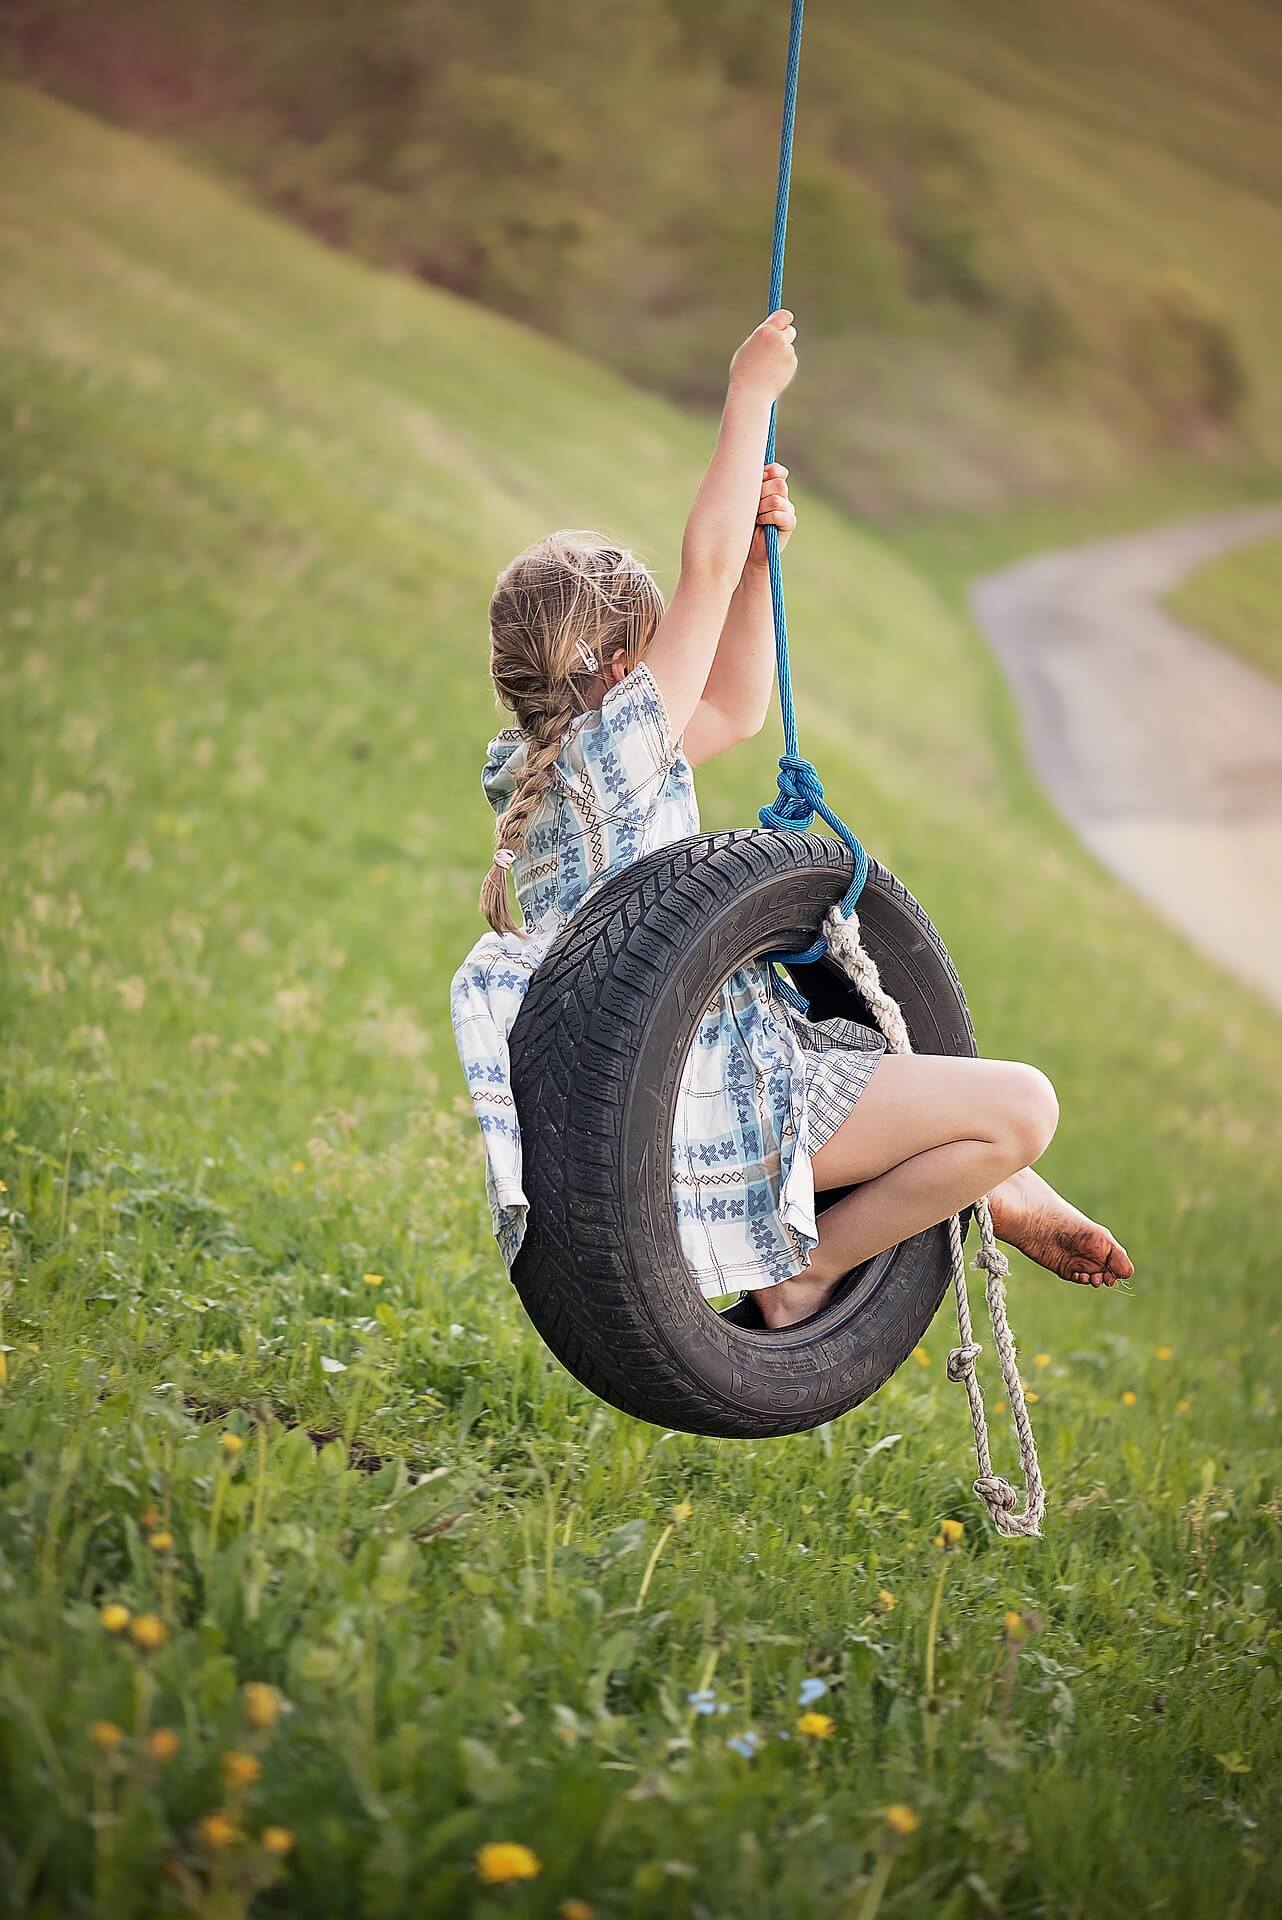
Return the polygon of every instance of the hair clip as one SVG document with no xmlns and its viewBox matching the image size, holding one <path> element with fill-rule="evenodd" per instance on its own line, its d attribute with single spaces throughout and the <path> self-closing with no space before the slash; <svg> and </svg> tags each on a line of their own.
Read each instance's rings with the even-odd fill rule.
<svg viewBox="0 0 1282 1920">
<path fill-rule="evenodd" d="M 576 643 L 580 659 L 587 670 L 596 673 L 600 671 L 600 664 L 592 652 L 582 640 Z"/>
<path fill-rule="evenodd" d="M 493 860 L 494 865 L 504 869 L 511 868 L 517 856 L 515 850 L 508 848 L 500 848 L 495 852 Z"/>
</svg>

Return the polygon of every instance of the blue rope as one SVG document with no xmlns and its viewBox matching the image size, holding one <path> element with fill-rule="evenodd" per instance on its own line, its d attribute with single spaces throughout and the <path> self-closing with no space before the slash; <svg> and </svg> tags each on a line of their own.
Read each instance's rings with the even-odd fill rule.
<svg viewBox="0 0 1282 1920">
<path fill-rule="evenodd" d="M 760 810 L 759 818 L 763 827 L 808 830 L 817 813 L 850 851 L 854 862 L 853 879 L 840 904 L 843 915 L 850 914 L 863 888 L 868 870 L 868 855 L 851 829 L 825 804 L 823 787 L 814 764 L 799 754 L 778 531 L 772 525 L 764 529 L 776 648 L 776 665 L 785 751 L 779 762 L 778 789 L 774 801 Z M 804 0 L 792 0 L 781 129 L 779 164 L 773 229 L 768 312 L 782 307 L 784 269 Z M 819 960 L 828 948 L 823 935 L 804 953 L 772 956 L 783 964 L 800 965 Z M 772 407 L 765 456 L 767 464 L 775 460 L 776 408 Z"/>
</svg>

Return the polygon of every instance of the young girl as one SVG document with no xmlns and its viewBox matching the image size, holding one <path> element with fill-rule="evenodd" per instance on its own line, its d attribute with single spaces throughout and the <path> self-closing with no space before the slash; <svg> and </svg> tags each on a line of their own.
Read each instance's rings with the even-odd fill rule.
<svg viewBox="0 0 1282 1920">
<path fill-rule="evenodd" d="M 605 881 L 652 850 L 699 831 L 691 768 L 758 732 L 771 704 L 774 648 L 764 528 L 773 524 L 783 545 L 796 525 L 784 466 L 761 464 L 771 408 L 796 371 L 794 316 L 781 309 L 756 328 L 734 355 L 717 444 L 685 525 L 678 582 L 667 608 L 648 570 L 630 553 L 593 534 L 557 532 L 519 555 L 499 576 L 490 606 L 491 671 L 499 700 L 517 719 L 491 743 L 482 786 L 498 817 L 494 860 L 479 901 L 490 928 L 460 968 L 451 988 L 454 1030 L 487 1150 L 487 1185 L 497 1239 L 510 1265 L 521 1245 L 526 1213 L 518 1122 L 509 1080 L 508 1037 L 530 979 L 568 918 Z M 1118 1241 L 1063 1200 L 1031 1167 L 1053 1136 L 1058 1112 L 1052 1085 L 1037 1068 L 1008 1062 L 886 1054 L 878 1034 L 848 1021 L 809 1022 L 772 991 L 772 970 L 762 961 L 734 973 L 702 1017 L 677 1099 L 673 1157 L 674 1204 L 685 1258 L 706 1297 L 751 1289 L 767 1327 L 784 1328 L 817 1312 L 849 1269 L 989 1193 L 996 1233 L 1054 1273 L 1078 1283 L 1111 1287 L 1134 1270 Z M 816 1218 L 815 1191 L 851 1185 L 854 1189 Z M 510 872 L 524 918 L 519 926 L 507 899 Z"/>
</svg>

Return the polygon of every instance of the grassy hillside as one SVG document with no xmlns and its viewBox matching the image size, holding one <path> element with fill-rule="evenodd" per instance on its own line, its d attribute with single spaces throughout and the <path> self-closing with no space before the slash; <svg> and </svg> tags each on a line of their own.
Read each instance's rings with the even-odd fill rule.
<svg viewBox="0 0 1282 1920">
<path fill-rule="evenodd" d="M 1121 1230 L 1138 1262 L 1135 1290 L 1100 1300 L 1017 1270 L 1012 1293 L 1053 1502 L 1044 1544 L 996 1542 L 973 1501 L 964 1397 L 944 1380 L 947 1324 L 874 1402 L 829 1430 L 759 1447 L 659 1434 L 593 1404 L 542 1352 L 518 1310 L 486 1233 L 478 1149 L 447 1031 L 446 978 L 471 939 L 490 826 L 476 780 L 490 726 L 483 608 L 494 568 L 549 524 L 606 523 L 670 565 L 709 429 L 526 330 L 338 258 L 135 141 L 11 91 L 0 96 L 0 634 L 3 638 L 6 1003 L 1 1039 L 0 1900 L 14 1914 L 479 1915 L 741 1916 L 805 1920 L 882 1913 L 1242 1914 L 1276 1908 L 1279 1447 L 1276 1426 L 1280 1023 L 1167 935 L 1080 855 L 1007 752 L 1011 715 L 938 557 L 936 583 L 799 489 L 804 525 L 788 556 L 803 738 L 850 817 L 929 905 L 963 972 L 986 1051 L 1037 1058 L 1058 1080 L 1065 1118 L 1048 1170 Z M 748 821 L 773 784 L 767 738 L 700 777 L 708 824 Z M 535 1850 L 536 1879 L 486 1892 L 474 1850 L 508 1840 Z M 802 1679 L 823 1680 L 826 1738 L 796 1729 Z M 932 1542 L 945 1515 L 967 1528 L 946 1561 Z M 920 1824 L 896 1834 L 882 1811 L 897 1802 Z"/>
<path fill-rule="evenodd" d="M 1169 598 L 1167 603 L 1176 615 L 1276 678 L 1282 678 L 1282 540 L 1274 539 L 1231 553 L 1190 575 Z"/>
<path fill-rule="evenodd" d="M 1211 460 L 1282 459 L 1282 374 L 1274 348 L 1282 306 L 1282 24 L 1264 0 L 920 1 L 894 8 L 875 0 L 812 0 L 807 17 L 787 295 L 806 325 L 808 367 L 790 399 L 790 435 L 817 484 L 864 515 L 885 519 L 1098 489 L 1132 475 L 1174 445 Z M 80 0 L 52 0 L 11 20 L 8 43 L 18 70 L 127 123 L 183 144 L 331 242 L 480 300 L 555 334 L 641 383 L 686 400 L 711 400 L 714 370 L 764 296 L 787 6 L 779 0 L 508 0 L 383 0 L 318 9 L 308 0 L 150 0 L 88 15 Z"/>
</svg>

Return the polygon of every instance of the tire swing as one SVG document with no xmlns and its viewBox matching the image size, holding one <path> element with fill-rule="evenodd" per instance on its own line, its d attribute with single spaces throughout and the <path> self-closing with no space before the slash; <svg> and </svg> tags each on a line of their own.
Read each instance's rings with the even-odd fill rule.
<svg viewBox="0 0 1282 1920">
<path fill-rule="evenodd" d="M 511 1276 L 527 1313 L 553 1354 L 595 1395 L 634 1417 L 690 1433 L 747 1438 L 802 1432 L 851 1410 L 879 1388 L 919 1344 L 952 1280 L 960 1329 L 947 1374 L 967 1389 L 980 1473 L 974 1485 L 1001 1534 L 1038 1535 L 1044 1510 L 1043 1486 L 1005 1310 L 1006 1259 L 996 1245 L 986 1198 L 975 1203 L 989 1314 L 1023 1464 L 1025 1501 L 992 1468 L 971 1323 L 963 1240 L 968 1221 L 955 1217 L 853 1269 L 818 1315 L 783 1331 L 767 1332 L 749 1298 L 719 1314 L 703 1298 L 682 1257 L 672 1199 L 671 1158 L 675 1106 L 686 1056 L 704 1010 L 733 970 L 766 956 L 788 968 L 779 990 L 816 1019 L 838 1014 L 877 1026 L 892 1050 L 975 1056 L 976 1043 L 961 985 L 941 940 L 920 906 L 827 805 L 815 768 L 798 751 L 777 530 L 765 528 L 785 747 L 774 802 L 760 811 L 763 830 L 699 835 L 660 849 L 611 879 L 581 905 L 537 970 L 510 1035 L 511 1081 L 521 1123 L 529 1222 Z M 768 312 L 780 305 L 803 1 L 792 1 Z M 837 838 L 805 832 L 818 812 Z M 764 459 L 774 459 L 774 413 Z"/>
</svg>

